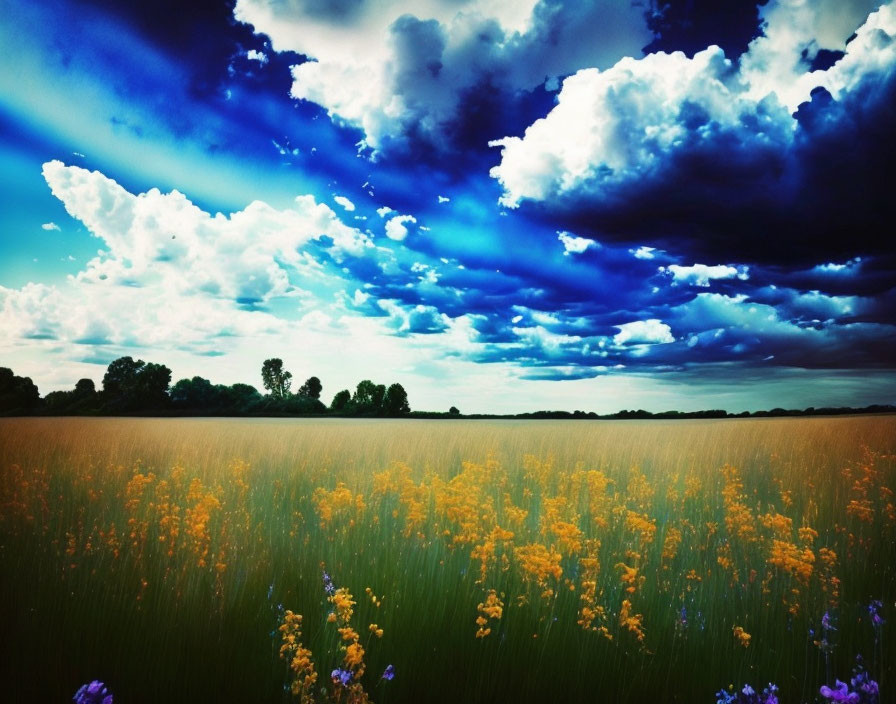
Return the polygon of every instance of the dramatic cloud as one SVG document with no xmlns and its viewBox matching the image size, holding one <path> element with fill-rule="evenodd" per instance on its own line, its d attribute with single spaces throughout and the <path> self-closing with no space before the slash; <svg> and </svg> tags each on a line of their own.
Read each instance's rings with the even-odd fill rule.
<svg viewBox="0 0 896 704">
<path fill-rule="evenodd" d="M 883 252 L 895 206 L 881 185 L 894 179 L 892 113 L 896 90 L 896 1 L 886 4 L 865 19 L 867 4 L 848 4 L 842 12 L 822 11 L 805 2 L 773 2 L 764 10 L 764 33 L 735 64 L 717 47 L 709 47 L 690 58 L 682 53 L 655 53 L 640 59 L 624 58 L 608 69 L 585 68 L 566 79 L 550 114 L 528 126 L 523 137 L 509 136 L 492 143 L 502 148 L 502 161 L 490 172 L 505 189 L 500 202 L 512 208 L 531 202 L 530 211 L 601 238 L 657 246 L 704 256 L 736 256 L 757 261 L 807 260 L 811 256 L 839 257 Z M 841 46 L 845 54 L 825 70 L 810 71 L 813 56 L 826 47 Z M 787 251 L 768 246 L 763 236 L 772 233 Z"/>
<path fill-rule="evenodd" d="M 511 2 L 500 0 L 359 1 L 329 4 L 308 0 L 276 4 L 261 0 L 238 0 L 233 16 L 269 36 L 274 50 L 302 53 L 310 60 L 294 66 L 292 96 L 324 106 L 333 118 L 363 131 L 366 145 L 378 151 L 390 138 L 400 142 L 413 132 L 443 146 L 459 136 L 469 105 L 484 105 L 480 93 L 497 91 L 512 101 L 518 93 L 534 89 L 584 66 L 608 66 L 621 54 L 637 54 L 651 40 L 641 8 L 635 4 L 603 0 L 569 4 L 554 0 Z"/>
</svg>

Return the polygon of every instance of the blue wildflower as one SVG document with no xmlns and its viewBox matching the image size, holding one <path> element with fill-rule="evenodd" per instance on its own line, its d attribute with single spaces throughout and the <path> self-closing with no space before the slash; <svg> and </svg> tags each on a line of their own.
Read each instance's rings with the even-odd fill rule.
<svg viewBox="0 0 896 704">
<path fill-rule="evenodd" d="M 77 704 L 112 704 L 114 698 L 102 681 L 95 680 L 87 684 L 82 685 L 73 697 L 73 701 Z"/>
<path fill-rule="evenodd" d="M 334 595 L 336 590 L 330 575 L 324 569 L 322 573 L 325 592 L 329 595 Z"/>
<path fill-rule="evenodd" d="M 347 686 L 351 680 L 353 675 L 351 670 L 342 669 L 336 668 L 331 673 L 331 678 L 334 683 L 340 683 L 344 686 Z"/>
<path fill-rule="evenodd" d="M 391 681 L 394 678 L 395 674 L 394 666 L 390 663 L 385 670 L 382 676 L 382 679 L 389 680 Z"/>
<path fill-rule="evenodd" d="M 883 605 L 882 601 L 878 600 L 873 600 L 868 607 L 868 611 L 871 618 L 872 625 L 876 627 L 882 626 L 886 621 L 880 616 L 880 609 L 882 609 Z"/>
</svg>

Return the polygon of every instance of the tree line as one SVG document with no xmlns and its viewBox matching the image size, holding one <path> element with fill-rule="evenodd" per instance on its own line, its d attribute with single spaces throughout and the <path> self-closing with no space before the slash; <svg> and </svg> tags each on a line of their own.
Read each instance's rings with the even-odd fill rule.
<svg viewBox="0 0 896 704">
<path fill-rule="evenodd" d="M 0 415 L 137 415 L 141 414 L 178 415 L 279 415 L 404 416 L 410 413 L 407 393 L 400 383 L 394 383 L 387 387 L 369 380 L 360 381 L 353 393 L 349 389 L 339 390 L 328 407 L 321 401 L 322 383 L 317 376 L 310 376 L 295 393 L 291 392 L 292 376 L 279 357 L 265 360 L 261 369 L 262 384 L 267 393 L 263 394 L 253 386 L 241 383 L 230 385 L 215 384 L 200 376 L 184 378 L 171 385 L 172 373 L 167 366 L 124 356 L 109 363 L 99 390 L 92 379 L 80 379 L 71 391 L 54 391 L 41 398 L 37 387 L 30 378 L 15 375 L 11 369 L 0 367 Z"/>
<path fill-rule="evenodd" d="M 776 408 L 735 414 L 722 410 L 648 412 L 644 410 L 624 410 L 604 415 L 583 411 L 541 411 L 513 414 L 463 414 L 453 405 L 447 412 L 411 411 L 405 389 L 398 382 L 387 386 L 367 380 L 359 382 L 354 392 L 347 389 L 337 391 L 328 407 L 321 401 L 322 383 L 316 376 L 308 377 L 295 393 L 291 392 L 293 377 L 279 358 L 266 359 L 260 372 L 265 395 L 249 384 L 220 385 L 198 376 L 171 384 L 171 370 L 163 365 L 122 357 L 109 364 L 99 391 L 91 379 L 80 379 L 72 391 L 54 391 L 41 398 L 37 387 L 30 378 L 17 376 L 8 368 L 0 367 L 0 416 L 37 415 L 206 415 L 229 416 L 254 415 L 314 415 L 407 417 L 422 418 L 620 420 L 659 419 L 699 419 L 896 413 L 896 406 L 877 404 L 864 407 L 826 407 L 799 409 Z"/>
</svg>

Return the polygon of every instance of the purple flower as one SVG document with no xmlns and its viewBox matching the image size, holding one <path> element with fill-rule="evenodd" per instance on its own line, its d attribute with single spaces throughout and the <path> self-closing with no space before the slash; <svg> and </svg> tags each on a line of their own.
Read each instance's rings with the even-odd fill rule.
<svg viewBox="0 0 896 704">
<path fill-rule="evenodd" d="M 769 683 L 767 687 L 765 687 L 762 694 L 764 698 L 760 704 L 778 704 L 778 699 L 776 695 L 778 691 L 778 687 L 774 683 Z"/>
<path fill-rule="evenodd" d="M 325 592 L 329 595 L 333 595 L 335 592 L 335 587 L 333 583 L 329 574 L 324 570 L 323 573 L 323 580 Z"/>
<path fill-rule="evenodd" d="M 829 612 L 826 611 L 822 618 L 822 626 L 824 630 L 837 630 L 833 626 Z"/>
<path fill-rule="evenodd" d="M 822 696 L 834 702 L 844 702 L 848 704 L 857 704 L 861 701 L 858 694 L 854 692 L 850 692 L 847 684 L 837 679 L 834 690 L 825 685 L 820 688 L 820 692 Z"/>
<path fill-rule="evenodd" d="M 886 621 L 880 616 L 879 612 L 883 605 L 882 601 L 878 600 L 874 600 L 868 605 L 868 610 L 873 626 L 878 627 L 883 625 Z"/>
<path fill-rule="evenodd" d="M 394 678 L 395 674 L 394 666 L 390 663 L 385 670 L 382 676 L 382 679 L 390 680 L 390 681 Z"/>
<path fill-rule="evenodd" d="M 334 682 L 338 682 L 347 687 L 353 676 L 351 670 L 341 669 L 337 668 L 332 671 L 331 678 Z"/>
<path fill-rule="evenodd" d="M 749 697 L 753 695 L 755 695 L 755 691 L 749 684 L 745 684 L 742 690 L 743 694 Z"/>
<path fill-rule="evenodd" d="M 112 704 L 113 700 L 112 694 L 108 690 L 101 681 L 95 680 L 87 684 L 82 685 L 73 697 L 73 701 L 77 704 Z"/>
</svg>

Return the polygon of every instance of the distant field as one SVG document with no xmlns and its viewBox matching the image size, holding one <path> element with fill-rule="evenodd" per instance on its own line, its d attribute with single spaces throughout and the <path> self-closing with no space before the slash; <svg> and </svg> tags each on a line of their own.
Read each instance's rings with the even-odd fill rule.
<svg viewBox="0 0 896 704">
<path fill-rule="evenodd" d="M 81 683 L 97 678 L 109 683 L 117 702 L 308 701 L 442 702 L 713 702 L 719 688 L 778 684 L 780 703 L 816 701 L 821 685 L 848 679 L 858 653 L 881 689 L 881 701 L 896 701 L 896 608 L 896 416 L 677 421 L 471 421 L 224 419 L 0 418 L 0 679 L 14 701 L 68 701 Z M 380 677 L 392 664 L 394 680 Z"/>
</svg>

